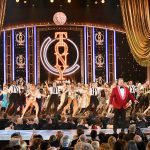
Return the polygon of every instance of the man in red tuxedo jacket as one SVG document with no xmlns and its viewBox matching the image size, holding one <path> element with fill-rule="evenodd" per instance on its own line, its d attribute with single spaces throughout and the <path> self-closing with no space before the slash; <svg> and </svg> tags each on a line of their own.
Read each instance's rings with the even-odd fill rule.
<svg viewBox="0 0 150 150">
<path fill-rule="evenodd" d="M 138 102 L 135 98 L 130 92 L 128 88 L 124 86 L 124 80 L 121 78 L 119 78 L 118 81 L 118 85 L 114 88 L 113 88 L 110 98 L 110 105 L 112 105 L 114 109 L 114 123 L 113 127 L 114 133 L 117 133 L 118 124 L 119 118 L 120 116 L 121 129 L 123 132 L 125 127 L 126 121 L 126 106 L 129 100 L 131 100 L 135 102 L 136 103 Z"/>
</svg>

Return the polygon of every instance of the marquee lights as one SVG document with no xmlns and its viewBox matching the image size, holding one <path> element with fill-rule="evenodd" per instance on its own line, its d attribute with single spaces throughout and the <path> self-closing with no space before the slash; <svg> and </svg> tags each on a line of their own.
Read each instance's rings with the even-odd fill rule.
<svg viewBox="0 0 150 150">
<path fill-rule="evenodd" d="M 114 31 L 114 79 L 116 80 L 117 79 L 116 72 L 116 31 Z"/>
<path fill-rule="evenodd" d="M 4 84 L 6 84 L 6 32 L 4 30 L 3 35 L 3 56 L 4 58 L 3 57 L 4 67 Z"/>
<path fill-rule="evenodd" d="M 15 80 L 15 63 L 14 65 L 15 59 L 15 52 L 14 45 L 15 47 L 14 42 L 14 30 L 12 30 L 12 80 Z"/>
<path fill-rule="evenodd" d="M 93 36 L 92 42 L 93 46 L 93 82 L 97 81 L 96 80 L 95 73 L 95 28 L 93 26 L 92 30 Z"/>
<path fill-rule="evenodd" d="M 105 40 L 106 38 L 105 42 L 106 52 L 105 51 L 106 55 L 106 82 L 110 81 L 109 80 L 108 77 L 109 79 L 108 74 L 108 69 L 109 71 L 108 64 L 108 30 L 106 28 L 105 33 Z"/>
<path fill-rule="evenodd" d="M 78 48 L 75 43 L 71 40 L 67 38 L 63 38 L 72 44 L 75 48 L 77 55 L 76 59 L 72 66 L 68 66 L 67 63 L 67 61 L 63 62 L 65 61 L 58 55 L 58 50 L 56 53 L 56 48 L 58 48 L 56 45 L 55 50 L 56 59 L 60 59 L 61 59 L 63 66 L 64 64 L 65 69 L 63 70 L 61 70 L 63 74 L 63 75 L 60 73 L 59 65 L 61 65 L 57 63 L 57 60 L 56 61 L 56 65 L 54 66 L 52 66 L 48 60 L 47 55 L 48 49 L 51 44 L 57 40 L 59 40 L 59 38 L 52 39 L 49 37 L 47 37 L 42 44 L 40 53 L 41 61 L 46 70 L 55 75 L 59 76 L 59 79 L 63 79 L 63 77 L 63 76 L 65 76 L 72 74 L 78 70 L 80 66 L 77 64 L 79 59 L 79 52 Z M 67 58 L 66 59 L 68 58 L 66 57 L 68 52 L 64 51 L 65 52 L 61 55 L 63 55 Z M 67 48 L 66 46 L 65 48 Z"/>
<path fill-rule="evenodd" d="M 37 74 L 38 76 L 37 69 L 37 42 L 36 44 L 37 40 L 36 30 L 36 26 L 34 26 L 34 82 L 36 86 L 37 82 Z"/>
<path fill-rule="evenodd" d="M 25 47 L 26 51 L 26 83 L 28 83 L 28 28 L 26 26 L 25 33 L 25 39 L 26 43 Z"/>
</svg>

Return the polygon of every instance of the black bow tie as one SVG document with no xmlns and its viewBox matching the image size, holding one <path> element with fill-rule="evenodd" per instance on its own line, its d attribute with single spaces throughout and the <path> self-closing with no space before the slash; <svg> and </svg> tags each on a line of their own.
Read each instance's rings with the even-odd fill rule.
<svg viewBox="0 0 150 150">
<path fill-rule="evenodd" d="M 124 87 L 122 86 L 120 86 L 120 89 L 124 89 Z"/>
</svg>

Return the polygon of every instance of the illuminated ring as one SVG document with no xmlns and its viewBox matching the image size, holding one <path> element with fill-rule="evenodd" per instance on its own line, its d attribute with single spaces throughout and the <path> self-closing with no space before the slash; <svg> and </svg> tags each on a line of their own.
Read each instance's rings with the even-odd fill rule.
<svg viewBox="0 0 150 150">
<path fill-rule="evenodd" d="M 40 55 L 41 61 L 46 70 L 50 72 L 55 75 L 59 75 L 59 74 L 58 70 L 51 65 L 48 61 L 47 56 L 48 47 L 55 41 L 58 39 L 53 39 L 53 40 L 49 37 L 45 39 L 41 47 Z M 64 76 L 69 75 L 73 73 L 79 69 L 81 67 L 77 64 L 79 57 L 79 51 L 76 45 L 72 40 L 68 39 L 65 40 L 69 41 L 75 48 L 77 53 L 77 57 L 73 65 L 64 71 L 64 75 L 63 73 Z"/>
</svg>

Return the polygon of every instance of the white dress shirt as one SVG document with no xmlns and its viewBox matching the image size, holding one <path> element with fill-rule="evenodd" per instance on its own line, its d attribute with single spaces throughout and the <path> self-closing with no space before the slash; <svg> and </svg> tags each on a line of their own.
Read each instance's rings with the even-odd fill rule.
<svg viewBox="0 0 150 150">
<path fill-rule="evenodd" d="M 119 87 L 120 92 L 122 97 L 126 96 L 125 95 L 125 90 L 126 89 L 122 88 Z"/>
<path fill-rule="evenodd" d="M 20 88 L 19 87 L 15 85 L 11 85 L 9 88 L 9 92 L 12 93 L 20 93 Z"/>
</svg>

